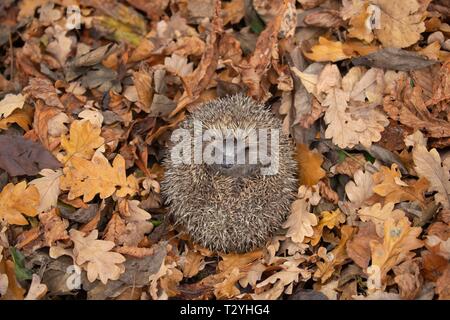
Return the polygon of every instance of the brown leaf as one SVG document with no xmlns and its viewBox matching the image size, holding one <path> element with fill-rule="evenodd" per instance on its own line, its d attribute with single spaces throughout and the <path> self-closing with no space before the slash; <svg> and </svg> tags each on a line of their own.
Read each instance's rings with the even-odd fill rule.
<svg viewBox="0 0 450 320">
<path fill-rule="evenodd" d="M 218 50 L 220 38 L 223 31 L 222 26 L 223 25 L 220 10 L 220 1 L 215 1 L 215 9 L 211 32 L 209 35 L 205 51 L 196 69 L 189 75 L 183 78 L 185 90 L 180 98 L 176 107 L 170 114 L 170 118 L 174 116 L 193 102 L 198 99 L 203 90 L 207 87 L 216 69 L 219 54 Z"/>
<path fill-rule="evenodd" d="M 4 169 L 11 176 L 28 175 L 32 176 L 38 174 L 39 171 L 46 168 L 53 169 L 60 168 L 61 164 L 55 159 L 51 153 L 44 148 L 41 144 L 25 139 L 21 136 L 0 135 L 0 145 L 2 146 L 0 149 L 0 168 Z"/>
<path fill-rule="evenodd" d="M 56 107 L 60 109 L 65 109 L 61 102 L 59 98 L 55 88 L 51 81 L 44 78 L 31 78 L 28 86 L 24 88 L 23 92 L 27 93 L 34 98 L 43 100 L 47 106 Z"/>
<path fill-rule="evenodd" d="M 398 203 L 404 201 L 417 201 L 421 206 L 425 206 L 424 192 L 428 189 L 429 184 L 427 179 L 422 178 L 409 185 L 401 180 L 401 174 L 396 164 L 392 164 L 391 169 L 384 166 L 381 167 L 378 172 L 373 175 L 373 178 L 376 185 L 373 187 L 373 191 L 381 196 L 385 197 L 385 203 L 389 202 Z"/>
<path fill-rule="evenodd" d="M 304 144 L 297 144 L 296 157 L 298 163 L 299 171 L 299 181 L 301 185 L 305 185 L 310 186 L 317 184 L 326 175 L 325 170 L 323 170 L 321 166 L 323 162 L 323 158 L 321 154 L 317 152 L 311 150 Z"/>
<path fill-rule="evenodd" d="M 58 214 L 58 209 L 55 208 L 47 212 L 43 212 L 39 214 L 39 218 L 44 228 L 44 236 L 47 246 L 51 247 L 56 241 L 61 240 L 66 240 L 70 238 L 66 230 L 70 223 L 66 220 L 61 218 Z"/>
<path fill-rule="evenodd" d="M 399 288 L 401 298 L 411 300 L 416 298 L 422 288 L 423 281 L 422 277 L 420 273 L 420 257 L 412 260 L 408 260 L 397 266 L 393 268 L 395 275 L 394 281 L 396 282 Z"/>
<path fill-rule="evenodd" d="M 353 227 L 345 225 L 341 229 L 341 238 L 338 245 L 334 248 L 331 252 L 327 253 L 325 248 L 321 247 L 318 254 L 324 261 L 317 262 L 317 269 L 314 274 L 314 278 L 320 279 L 321 283 L 325 283 L 332 275 L 335 271 L 336 268 L 343 264 L 348 257 L 346 250 L 346 245 L 347 241 L 351 238 L 354 231 Z"/>
<path fill-rule="evenodd" d="M 382 49 L 364 56 L 352 58 L 352 63 L 355 65 L 362 65 L 372 67 L 403 71 L 409 71 L 428 67 L 436 63 L 436 61 L 427 59 L 424 57 L 414 52 L 395 48 L 384 48 Z"/>
<path fill-rule="evenodd" d="M 347 243 L 346 247 L 347 253 L 352 260 L 359 266 L 365 270 L 368 266 L 371 258 L 370 249 L 370 241 L 375 240 L 381 241 L 381 239 L 377 234 L 375 230 L 375 225 L 370 221 L 360 225 L 357 232 Z"/>
</svg>

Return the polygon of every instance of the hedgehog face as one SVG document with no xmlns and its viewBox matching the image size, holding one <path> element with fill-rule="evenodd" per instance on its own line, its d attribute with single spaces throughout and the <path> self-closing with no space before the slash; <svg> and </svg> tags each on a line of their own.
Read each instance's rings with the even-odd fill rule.
<svg viewBox="0 0 450 320">
<path fill-rule="evenodd" d="M 270 113 L 265 107 L 242 95 L 236 95 L 212 101 L 202 106 L 180 125 L 180 129 L 185 130 L 171 136 L 178 143 L 170 147 L 170 156 L 165 159 L 166 174 L 161 188 L 169 209 L 169 213 L 176 226 L 190 235 L 193 241 L 214 251 L 227 252 L 247 252 L 263 245 L 268 239 L 282 224 L 289 213 L 290 205 L 296 190 L 296 164 L 293 158 L 293 146 L 288 137 L 281 135 L 281 122 Z M 199 135 L 198 128 L 200 124 L 203 133 Z"/>
</svg>

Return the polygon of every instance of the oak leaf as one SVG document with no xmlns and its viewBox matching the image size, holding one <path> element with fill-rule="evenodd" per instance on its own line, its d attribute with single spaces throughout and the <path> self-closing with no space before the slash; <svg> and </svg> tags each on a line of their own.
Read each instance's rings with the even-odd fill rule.
<svg viewBox="0 0 450 320">
<path fill-rule="evenodd" d="M 86 237 L 84 233 L 74 229 L 71 229 L 69 233 L 70 234 L 70 238 L 74 243 L 74 251 L 75 260 L 78 265 L 83 265 L 87 272 L 87 277 L 90 282 L 92 282 L 98 279 L 104 284 L 106 284 L 108 280 L 117 280 L 125 270 L 122 263 L 125 262 L 125 258 L 121 254 L 109 251 L 116 245 L 114 243 L 109 241 L 97 240 L 98 234 L 98 230 L 94 230 Z"/>
<path fill-rule="evenodd" d="M 315 45 L 311 48 L 311 52 L 303 52 L 304 55 L 309 59 L 320 62 L 330 61 L 334 62 L 342 60 L 352 58 L 344 52 L 343 43 L 336 41 L 332 41 L 327 39 L 323 37 L 319 37 L 319 43 Z"/>
<path fill-rule="evenodd" d="M 420 39 L 420 34 L 425 31 L 424 16 L 427 5 L 422 4 L 422 2 L 429 2 L 429 0 L 420 2 L 416 0 L 400 0 L 396 1 L 384 0 L 371 0 L 371 2 L 379 8 L 381 12 L 380 21 L 379 20 L 380 27 L 379 29 L 375 29 L 374 32 L 380 42 L 386 47 L 404 48 L 414 44 Z"/>
<path fill-rule="evenodd" d="M 46 244 L 50 247 L 55 244 L 56 240 L 66 240 L 70 238 L 66 230 L 69 225 L 69 220 L 63 219 L 59 216 L 56 208 L 47 212 L 43 212 L 39 214 L 39 219 L 44 227 L 44 236 Z"/>
<path fill-rule="evenodd" d="M 15 185 L 11 183 L 7 184 L 0 193 L 0 218 L 7 221 L 10 224 L 23 225 L 27 225 L 29 221 L 22 215 L 33 217 L 37 215 L 38 213 L 37 207 L 39 206 L 39 192 L 35 186 L 29 186 L 27 189 L 27 182 L 23 181 Z"/>
<path fill-rule="evenodd" d="M 61 137 L 61 145 L 66 153 L 63 157 L 62 155 L 59 160 L 65 163 L 71 161 L 75 157 L 86 159 L 91 159 L 96 149 L 100 147 L 104 144 L 104 138 L 100 136 L 101 130 L 100 128 L 93 126 L 91 122 L 86 120 L 82 121 L 77 120 L 72 123 L 70 127 L 70 134 L 69 138 L 65 135 Z"/>
<path fill-rule="evenodd" d="M 359 207 L 369 198 L 373 195 L 373 188 L 374 184 L 372 176 L 368 171 L 358 170 L 354 175 L 353 180 L 355 181 L 351 181 L 346 184 L 345 189 L 347 195 L 349 199 L 354 205 Z"/>
<path fill-rule="evenodd" d="M 323 156 L 319 153 L 311 150 L 304 144 L 297 144 L 296 157 L 298 163 L 299 171 L 299 179 L 300 185 L 304 185 L 311 186 L 317 184 L 326 174 L 325 170 L 323 170 L 321 166 L 323 162 Z"/>
<path fill-rule="evenodd" d="M 387 202 L 382 208 L 380 203 L 376 203 L 370 207 L 365 207 L 359 210 L 358 214 L 361 220 L 365 222 L 367 221 L 371 221 L 375 224 L 377 233 L 379 237 L 383 236 L 384 225 L 386 220 L 391 217 L 395 217 L 397 218 L 405 216 L 404 212 L 402 210 L 394 209 L 394 202 Z"/>
<path fill-rule="evenodd" d="M 43 169 L 39 173 L 43 177 L 32 180 L 29 184 L 35 186 L 39 192 L 40 198 L 40 203 L 38 209 L 39 212 L 43 212 L 48 210 L 57 205 L 58 197 L 60 193 L 60 181 L 62 174 L 62 170 Z"/>
<path fill-rule="evenodd" d="M 314 274 L 314 278 L 320 279 L 321 283 L 325 283 L 332 275 L 335 271 L 335 269 L 344 263 L 348 257 L 346 250 L 346 245 L 347 241 L 351 238 L 355 229 L 348 225 L 344 225 L 341 229 L 341 238 L 338 245 L 331 251 L 327 253 L 327 250 L 323 247 L 320 248 L 318 254 L 324 261 L 317 262 L 317 269 Z"/>
<path fill-rule="evenodd" d="M 0 102 L 0 118 L 6 118 L 10 115 L 17 109 L 21 109 L 24 105 L 25 101 L 25 97 L 21 94 L 13 95 L 15 94 L 7 94 Z"/>
<path fill-rule="evenodd" d="M 416 255 L 412 251 L 423 246 L 423 242 L 416 238 L 421 234 L 422 229 L 418 227 L 411 227 L 408 219 L 405 215 L 401 217 L 388 217 L 384 223 L 384 235 L 383 242 L 375 240 L 370 241 L 372 262 L 372 266 L 380 269 L 380 277 L 382 285 L 385 281 L 387 273 L 394 267 L 405 261 L 410 259 Z"/>
<path fill-rule="evenodd" d="M 390 169 L 384 166 L 381 167 L 378 172 L 373 175 L 373 178 L 376 185 L 373 187 L 373 191 L 381 196 L 385 197 L 385 202 L 398 203 L 404 201 L 418 201 L 423 207 L 425 203 L 424 192 L 428 189 L 429 184 L 426 178 L 422 178 L 410 185 L 409 185 L 401 180 L 401 174 L 396 164 L 392 164 Z"/>
<path fill-rule="evenodd" d="M 65 190 L 69 190 L 68 199 L 71 200 L 83 195 L 83 201 L 88 202 L 92 200 L 98 192 L 100 194 L 100 198 L 104 199 L 115 193 L 119 197 L 123 197 L 136 191 L 130 188 L 126 177 L 125 166 L 125 159 L 120 155 L 115 156 L 112 167 L 102 153 L 97 152 L 93 157 L 91 161 L 75 156 L 71 158 L 71 166 L 63 168 L 64 175 L 61 179 L 61 189 Z"/>
<path fill-rule="evenodd" d="M 317 226 L 314 227 L 314 234 L 311 238 L 311 245 L 315 246 L 318 244 L 322 236 L 323 230 L 325 226 L 330 230 L 336 227 L 345 222 L 346 218 L 344 214 L 339 210 L 341 209 L 337 209 L 333 211 L 323 211 L 321 214 L 321 218 Z"/>
<path fill-rule="evenodd" d="M 317 225 L 317 218 L 314 214 L 309 212 L 309 205 L 306 199 L 299 199 L 294 201 L 291 207 L 291 214 L 283 225 L 283 228 L 288 229 L 286 235 L 286 236 L 291 238 L 293 242 L 298 243 L 302 243 L 306 237 L 311 237 L 314 233 L 313 226 Z"/>
<path fill-rule="evenodd" d="M 415 169 L 419 176 L 425 178 L 429 181 L 430 185 L 428 189 L 430 191 L 436 191 L 437 193 L 435 197 L 436 202 L 441 203 L 446 209 L 450 208 L 450 177 L 449 168 L 444 165 L 442 167 L 440 156 L 436 149 L 427 150 L 425 146 L 418 145 L 413 148 L 413 158 L 415 166 Z"/>
</svg>

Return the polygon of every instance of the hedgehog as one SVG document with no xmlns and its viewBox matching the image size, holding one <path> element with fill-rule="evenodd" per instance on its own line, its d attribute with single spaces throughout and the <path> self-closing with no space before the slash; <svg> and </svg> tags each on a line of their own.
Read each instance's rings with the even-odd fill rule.
<svg viewBox="0 0 450 320">
<path fill-rule="evenodd" d="M 289 214 L 291 204 L 297 191 L 297 165 L 294 155 L 294 146 L 289 136 L 282 134 L 282 122 L 264 105 L 243 94 L 236 94 L 207 102 L 195 109 L 179 126 L 186 139 L 179 141 L 182 135 L 173 133 L 167 155 L 163 161 L 165 172 L 161 187 L 163 197 L 168 209 L 168 217 L 176 229 L 189 235 L 193 242 L 217 253 L 245 253 L 262 247 L 279 230 Z M 197 142 L 197 155 L 207 150 L 206 140 L 215 147 L 210 157 L 199 161 L 194 150 Z M 195 135 L 199 125 L 202 131 L 212 133 L 216 140 L 208 140 L 205 135 Z M 256 152 L 264 141 L 268 151 L 265 157 Z M 267 139 L 259 138 L 256 132 L 267 132 Z M 278 136 L 272 136 L 270 132 L 279 132 Z M 181 150 L 187 150 L 188 155 L 182 154 Z M 180 153 L 181 157 L 176 157 L 176 151 Z M 272 148 L 272 140 L 277 148 Z M 253 161 L 249 161 L 251 154 Z"/>
</svg>

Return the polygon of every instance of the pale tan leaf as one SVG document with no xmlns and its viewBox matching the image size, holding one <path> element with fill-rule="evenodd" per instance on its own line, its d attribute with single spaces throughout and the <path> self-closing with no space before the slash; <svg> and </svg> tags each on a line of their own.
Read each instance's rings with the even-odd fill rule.
<svg viewBox="0 0 450 320">
<path fill-rule="evenodd" d="M 26 97 L 21 94 L 6 94 L 6 95 L 0 102 L 0 118 L 5 118 L 12 114 L 14 110 L 23 108 L 25 102 L 25 98 Z"/>
<path fill-rule="evenodd" d="M 48 210 L 57 205 L 58 197 L 61 191 L 60 188 L 60 181 L 62 174 L 62 169 L 55 170 L 47 169 L 43 169 L 38 173 L 43 177 L 32 180 L 29 184 L 35 186 L 39 192 L 40 198 L 40 203 L 38 208 L 37 208 L 39 212 L 43 212 Z"/>
<path fill-rule="evenodd" d="M 106 284 L 108 280 L 117 280 L 124 271 L 124 267 L 122 263 L 125 262 L 125 258 L 121 254 L 109 251 L 116 245 L 114 243 L 109 241 L 97 240 L 98 234 L 98 230 L 93 230 L 87 237 L 83 233 L 72 228 L 69 233 L 71 239 L 74 243 L 74 254 L 78 265 L 82 266 L 86 269 L 88 280 L 92 282 L 98 279 L 104 284 Z"/>
<path fill-rule="evenodd" d="M 429 191 L 436 191 L 437 193 L 435 196 L 436 202 L 441 203 L 446 209 L 450 208 L 450 176 L 449 172 L 450 168 L 441 165 L 441 159 L 439 154 L 436 149 L 427 150 L 425 146 L 419 145 L 413 148 L 413 158 L 415 166 L 415 169 L 419 176 L 427 179 L 430 184 Z"/>
</svg>

